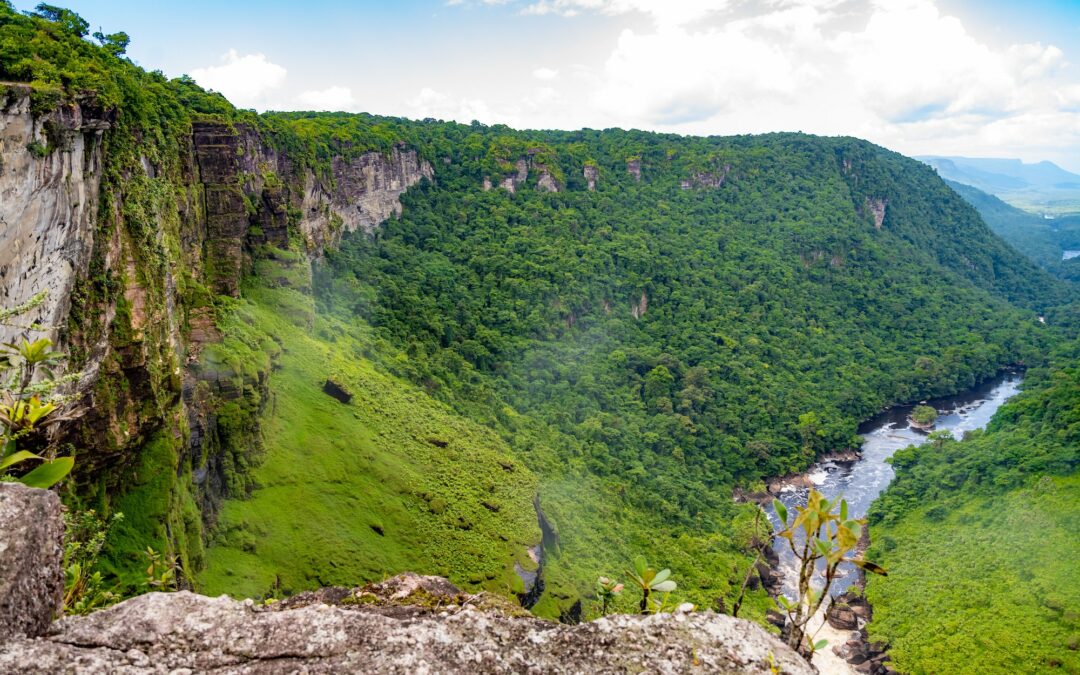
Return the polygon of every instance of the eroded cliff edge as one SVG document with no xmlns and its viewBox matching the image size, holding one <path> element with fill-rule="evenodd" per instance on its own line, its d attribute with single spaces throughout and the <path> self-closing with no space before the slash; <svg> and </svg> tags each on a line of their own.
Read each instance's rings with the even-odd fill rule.
<svg viewBox="0 0 1080 675">
<path fill-rule="evenodd" d="M 45 291 L 45 301 L 11 325 L 0 325 L 0 340 L 7 342 L 25 335 L 50 337 L 68 356 L 68 424 L 60 425 L 51 441 L 77 453 L 76 494 L 90 503 L 115 504 L 156 476 L 153 499 L 159 510 L 131 527 L 173 549 L 185 574 L 200 567 L 203 531 L 223 497 L 251 488 L 240 474 L 259 448 L 258 417 L 268 398 L 269 363 L 255 369 L 202 359 L 205 347 L 219 341 L 214 296 L 236 296 L 253 259 L 277 248 L 298 250 L 315 259 L 347 231 L 369 230 L 400 211 L 403 191 L 434 175 L 431 164 L 401 143 L 380 151 L 349 147 L 317 165 L 257 122 L 189 111 L 166 99 L 164 111 L 175 117 L 152 129 L 134 120 L 130 111 L 101 104 L 93 97 L 65 100 L 44 109 L 29 86 L 5 83 L 0 89 L 0 302 L 4 308 L 19 306 Z"/>
<path fill-rule="evenodd" d="M 0 672 L 159 673 L 174 672 L 259 673 L 297 672 L 466 673 L 690 672 L 803 675 L 814 672 L 796 653 L 754 623 L 711 612 L 680 612 L 645 616 L 617 615 L 573 626 L 538 620 L 500 595 L 465 593 L 443 578 L 405 574 L 359 588 L 326 588 L 263 606 L 223 597 L 212 598 L 187 592 L 145 594 L 90 615 L 49 620 L 59 608 L 63 576 L 58 536 L 62 528 L 58 499 L 50 492 L 0 483 L 0 522 L 21 525 L 0 530 L 0 598 L 0 622 L 16 629 L 0 633 Z"/>
</svg>

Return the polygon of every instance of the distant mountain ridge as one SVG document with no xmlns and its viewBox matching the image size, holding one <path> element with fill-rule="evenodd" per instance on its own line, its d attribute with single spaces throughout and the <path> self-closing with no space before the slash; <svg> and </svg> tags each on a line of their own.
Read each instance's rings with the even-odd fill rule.
<svg viewBox="0 0 1080 675">
<path fill-rule="evenodd" d="M 971 158 L 955 156 L 918 156 L 919 160 L 935 168 L 942 178 L 978 188 L 1024 210 L 1058 214 L 1080 211 L 1080 175 L 1068 171 L 1049 161 L 1026 163 L 1018 159 L 1000 158 Z"/>
<path fill-rule="evenodd" d="M 1049 218 L 1017 208 L 986 192 L 960 182 L 945 179 L 946 184 L 977 209 L 988 226 L 1008 243 L 1047 270 L 1060 277 L 1074 281 L 1080 279 L 1080 264 L 1062 259 L 1066 251 L 1080 249 L 1080 215 Z"/>
</svg>

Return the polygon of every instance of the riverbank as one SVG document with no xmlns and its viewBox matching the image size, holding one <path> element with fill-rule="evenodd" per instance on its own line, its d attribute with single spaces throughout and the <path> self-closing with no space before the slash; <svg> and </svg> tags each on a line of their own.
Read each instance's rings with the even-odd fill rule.
<svg viewBox="0 0 1080 675">
<path fill-rule="evenodd" d="M 804 506 L 811 488 L 832 499 L 842 496 L 848 502 L 849 518 L 865 518 L 871 504 L 895 477 L 889 460 L 895 452 L 911 445 L 922 445 L 927 439 L 926 432 L 912 425 L 909 418 L 914 404 L 887 409 L 859 427 L 864 441 L 858 452 L 850 451 L 824 456 L 804 473 L 766 480 L 766 493 L 744 493 L 743 498 L 762 503 L 775 530 L 781 525 L 771 505 L 772 498 L 779 499 L 792 514 L 797 507 Z M 823 612 L 812 620 L 812 634 L 817 630 L 817 639 L 829 639 L 829 645 L 815 656 L 814 662 L 821 672 L 847 675 L 853 672 L 888 673 L 882 645 L 871 645 L 867 642 L 865 626 L 870 618 L 870 609 L 867 604 L 865 617 L 859 616 L 842 628 L 828 624 Z M 966 432 L 983 428 L 1001 405 L 1019 391 L 1022 373 L 1006 371 L 965 393 L 925 402 L 939 412 L 934 428 L 951 432 L 959 438 Z M 775 568 L 782 580 L 779 592 L 792 599 L 796 594 L 797 560 L 783 540 L 773 543 L 777 561 Z M 829 592 L 834 597 L 862 587 L 862 574 L 852 565 L 845 565 Z M 863 551 L 869 543 L 869 528 L 865 528 L 858 550 Z M 853 657 L 861 669 L 854 672 L 851 664 L 843 659 Z M 868 661 L 874 661 L 872 666 L 863 666 Z"/>
</svg>

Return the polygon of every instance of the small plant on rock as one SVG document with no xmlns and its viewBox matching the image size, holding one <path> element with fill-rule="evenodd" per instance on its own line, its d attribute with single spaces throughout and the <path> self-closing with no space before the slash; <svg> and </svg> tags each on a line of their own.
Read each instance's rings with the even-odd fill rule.
<svg viewBox="0 0 1080 675">
<path fill-rule="evenodd" d="M 124 517 L 119 512 L 107 520 L 101 519 L 93 509 L 76 513 L 64 512 L 65 530 L 64 555 L 65 584 L 63 606 L 66 614 L 85 614 L 112 604 L 120 600 L 120 595 L 112 589 L 105 588 L 102 573 L 92 570 L 111 528 Z"/>
<path fill-rule="evenodd" d="M 651 595 L 655 593 L 668 594 L 677 588 L 676 582 L 670 579 L 671 573 L 670 569 L 663 569 L 659 571 L 649 567 L 644 557 L 638 555 L 633 562 L 633 570 L 627 570 L 626 573 L 632 581 L 642 592 L 642 599 L 640 603 L 640 613 L 649 613 Z M 663 607 L 663 597 L 657 607 Z"/>
<path fill-rule="evenodd" d="M 609 604 L 613 602 L 621 593 L 624 588 L 624 584 L 615 581 L 601 575 L 597 581 L 597 594 L 601 601 L 601 615 L 603 616 L 608 613 Z"/>
<path fill-rule="evenodd" d="M 176 590 L 176 576 L 177 560 L 175 556 L 169 556 L 165 553 L 156 551 L 151 547 L 147 547 L 144 555 L 149 564 L 146 570 L 147 577 L 145 583 L 150 589 L 163 591 Z"/>
<path fill-rule="evenodd" d="M 849 557 L 855 551 L 865 520 L 848 519 L 848 504 L 842 499 L 827 500 L 818 490 L 810 489 L 807 507 L 796 507 L 797 514 L 789 526 L 787 508 L 777 499 L 772 504 L 785 529 L 775 535 L 787 540 L 798 565 L 798 598 L 793 602 L 781 595 L 776 600 L 787 614 L 786 640 L 788 645 L 806 656 L 827 645 L 825 639 L 815 643 L 806 633 L 807 625 L 821 607 L 842 563 L 849 562 L 869 572 L 886 575 L 884 568 L 858 557 Z M 814 586 L 813 581 L 820 560 L 825 564 L 820 574 L 824 583 L 819 589 Z M 839 501 L 838 513 L 834 511 Z"/>
<path fill-rule="evenodd" d="M 54 457 L 54 451 L 45 457 L 26 450 L 17 450 L 16 443 L 43 427 L 64 420 L 54 413 L 62 400 L 55 392 L 60 385 L 77 377 L 73 374 L 56 380 L 52 368 L 63 359 L 63 354 L 52 349 L 52 342 L 47 337 L 32 341 L 26 339 L 0 345 L 0 480 L 14 480 L 31 487 L 50 488 L 67 476 L 75 464 L 72 457 Z M 44 303 L 45 293 L 40 293 L 26 303 L 10 310 L 0 310 L 0 324 L 11 326 L 12 319 Z M 38 465 L 29 471 L 9 475 L 17 466 L 36 461 Z M 20 326 L 31 331 L 42 329 L 38 325 Z M 46 375 L 46 379 L 36 380 L 39 373 Z"/>
</svg>

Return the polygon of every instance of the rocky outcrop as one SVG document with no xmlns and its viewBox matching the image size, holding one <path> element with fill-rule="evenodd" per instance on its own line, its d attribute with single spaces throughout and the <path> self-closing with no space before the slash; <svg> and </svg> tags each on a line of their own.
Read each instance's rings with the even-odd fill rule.
<svg viewBox="0 0 1080 675">
<path fill-rule="evenodd" d="M 830 626 L 839 630 L 854 630 L 858 628 L 858 619 L 856 615 L 849 606 L 841 602 L 833 602 L 826 612 L 826 618 Z"/>
<path fill-rule="evenodd" d="M 887 200 L 880 198 L 873 198 L 867 197 L 864 204 L 865 212 L 872 216 L 876 230 L 880 230 L 882 228 L 886 213 L 887 204 Z"/>
<path fill-rule="evenodd" d="M 865 628 L 851 633 L 849 638 L 842 644 L 835 645 L 831 649 L 832 653 L 847 662 L 855 672 L 871 675 L 897 675 L 895 671 L 889 666 L 890 658 L 886 653 L 887 645 L 879 642 L 869 642 Z"/>
<path fill-rule="evenodd" d="M 593 164 L 585 164 L 583 170 L 583 176 L 587 183 L 587 190 L 595 192 L 599 178 L 599 168 Z"/>
<path fill-rule="evenodd" d="M 641 182 L 641 163 L 640 159 L 635 158 L 633 159 L 629 159 L 626 164 L 628 173 L 637 181 Z"/>
<path fill-rule="evenodd" d="M 499 187 L 503 188 L 512 194 L 516 192 L 517 187 L 526 183 L 529 173 L 529 160 L 523 156 L 514 163 L 515 173 L 504 177 L 499 183 Z"/>
<path fill-rule="evenodd" d="M 726 164 L 711 171 L 694 172 L 688 179 L 683 179 L 680 184 L 682 190 L 709 188 L 718 188 L 723 185 L 729 174 L 732 168 L 730 164 Z"/>
<path fill-rule="evenodd" d="M 813 673 L 812 669 L 795 653 L 754 623 L 710 612 L 680 612 L 647 616 L 617 615 L 573 626 L 535 619 L 501 595 L 465 593 L 443 578 L 406 574 L 359 588 L 324 588 L 263 606 L 222 596 L 213 598 L 186 592 L 145 594 L 89 615 L 67 617 L 48 625 L 63 588 L 60 504 L 54 493 L 0 484 L 0 604 L 5 632 L 0 634 L 0 672 L 39 673 L 164 673 L 187 672 L 247 673 L 515 673 L 608 672 Z"/>
<path fill-rule="evenodd" d="M 44 638 L 15 640 L 0 645 L 0 671 L 25 673 L 84 672 L 155 673 L 162 672 L 273 673 L 301 672 L 310 673 L 559 673 L 604 672 L 808 674 L 814 671 L 792 651 L 752 622 L 709 612 L 653 615 L 617 615 L 573 626 L 505 614 L 480 596 L 466 596 L 443 579 L 414 577 L 390 600 L 366 589 L 322 593 L 324 601 L 283 603 L 279 610 L 224 598 L 210 598 L 186 592 L 146 594 L 89 616 L 63 619 Z"/>
<path fill-rule="evenodd" d="M 36 118 L 31 114 L 28 88 L 26 94 L 16 96 L 6 109 L 0 106 L 0 306 L 9 308 L 22 304 L 41 291 L 49 293 L 43 305 L 19 318 L 22 324 L 41 323 L 46 335 L 57 341 L 59 329 L 66 321 L 70 305 L 69 298 L 78 276 L 84 272 L 89 262 L 93 242 L 102 164 L 101 136 L 110 123 L 100 111 L 78 105 L 62 106 L 50 114 Z M 0 325 L 0 342 L 9 342 L 23 330 L 19 327 Z"/>
<path fill-rule="evenodd" d="M 537 190 L 547 192 L 558 192 L 559 190 L 557 183 L 553 176 L 545 166 L 540 166 L 537 182 Z"/>
<path fill-rule="evenodd" d="M 178 451 L 168 503 L 183 504 L 192 491 L 208 522 L 230 483 L 243 489 L 244 481 L 225 480 L 223 452 L 247 453 L 258 445 L 258 412 L 267 400 L 268 370 L 238 372 L 228 361 L 207 362 L 208 345 L 220 341 L 209 294 L 238 295 L 242 278 L 260 244 L 288 245 L 291 231 L 306 240 L 310 257 L 317 257 L 345 231 L 371 228 L 401 212 L 400 196 L 411 186 L 434 176 L 432 167 L 414 149 L 398 144 L 385 153 L 354 151 L 347 147 L 318 171 L 269 142 L 254 127 L 197 115 L 188 130 L 180 123 L 161 126 L 165 139 L 141 156 L 139 132 L 119 110 L 103 110 L 91 98 L 64 103 L 49 112 L 32 111 L 28 87 L 5 84 L 0 106 L 0 307 L 11 308 L 46 290 L 46 302 L 11 326 L 0 326 L 0 340 L 9 341 L 23 333 L 49 337 L 71 356 L 67 366 L 82 376 L 65 391 L 71 402 L 63 414 L 73 423 L 56 426 L 55 442 L 70 443 L 80 450 L 73 482 L 120 495 L 126 487 L 122 475 L 140 462 L 140 450 L 155 433 L 165 437 Z M 234 402 L 229 431 L 218 425 L 217 407 Z"/>
<path fill-rule="evenodd" d="M 424 179 L 433 180 L 434 174 L 431 165 L 420 158 L 415 150 L 398 143 L 387 156 L 377 152 L 366 152 L 352 158 L 336 157 L 332 163 L 333 186 L 328 186 L 316 181 L 314 188 L 306 191 L 304 199 L 304 213 L 308 214 L 301 222 L 301 230 L 313 241 L 332 243 L 341 233 L 341 228 L 350 232 L 358 229 L 370 232 L 389 217 L 401 215 L 400 197 L 406 190 Z M 330 215 L 318 216 L 322 204 L 327 205 Z M 340 220 L 340 227 L 333 222 L 334 215 Z M 320 228 L 324 231 L 322 237 L 317 232 Z"/>
<path fill-rule="evenodd" d="M 21 484 L 0 482 L 0 641 L 15 636 L 36 636 L 44 633 L 61 607 L 64 584 L 62 564 L 64 531 L 59 497 L 53 492 L 25 487 Z"/>
</svg>

